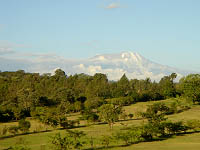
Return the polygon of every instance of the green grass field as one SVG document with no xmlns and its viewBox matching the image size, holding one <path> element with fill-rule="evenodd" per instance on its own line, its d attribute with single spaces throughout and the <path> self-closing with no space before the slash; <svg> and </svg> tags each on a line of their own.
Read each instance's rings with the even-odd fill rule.
<svg viewBox="0 0 200 150">
<path fill-rule="evenodd" d="M 143 142 L 135 144 L 128 146 L 123 146 L 123 143 L 119 143 L 113 142 L 109 145 L 111 146 L 107 149 L 120 150 L 159 150 L 200 150 L 200 133 L 195 133 L 191 134 L 185 134 L 173 137 L 165 140 L 159 141 L 147 142 Z M 38 122 L 34 120 L 30 120 L 32 126 L 30 130 L 31 133 L 26 135 L 19 135 L 12 137 L 8 135 L 4 138 L 0 138 L 0 150 L 3 150 L 9 147 L 14 145 L 22 139 L 26 142 L 24 143 L 33 150 L 41 150 L 41 145 L 45 145 L 45 150 L 50 150 L 51 148 L 50 142 L 50 137 L 54 135 L 59 132 L 63 134 L 65 133 L 65 130 L 58 129 L 54 130 L 52 127 L 45 126 Z M 95 140 L 95 147 L 101 147 L 99 139 L 102 138 L 102 135 L 111 135 L 113 133 L 126 126 L 139 124 L 143 121 L 136 115 L 140 111 L 145 111 L 147 105 L 154 103 L 155 102 L 142 102 L 131 105 L 124 108 L 127 113 L 133 113 L 135 116 L 130 120 L 124 121 L 120 121 L 115 124 L 112 131 L 107 124 L 99 124 L 76 128 L 76 130 L 84 131 L 87 135 L 88 138 L 92 137 L 97 140 Z M 200 113 L 200 105 L 194 105 L 190 109 L 180 113 L 168 116 L 169 120 L 181 121 L 185 121 L 191 119 L 199 119 Z M 0 123 L 0 129 L 7 125 L 7 127 L 17 123 L 14 122 L 10 123 Z M 170 99 L 161 101 L 169 104 L 175 99 Z M 71 119 L 75 118 L 79 115 L 77 114 L 71 117 Z M 40 131 L 39 133 L 35 133 L 32 131 Z M 50 130 L 47 132 L 41 132 L 41 131 Z M 83 122 L 80 124 L 82 125 L 85 123 Z M 86 149 L 87 147 L 83 147 Z"/>
</svg>

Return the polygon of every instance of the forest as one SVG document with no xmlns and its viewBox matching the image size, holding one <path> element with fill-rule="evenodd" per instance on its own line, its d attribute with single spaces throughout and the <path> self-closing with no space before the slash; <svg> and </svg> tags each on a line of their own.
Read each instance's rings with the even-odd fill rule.
<svg viewBox="0 0 200 150">
<path fill-rule="evenodd" d="M 122 132 L 116 133 L 113 137 L 105 136 L 102 142 L 104 147 L 108 147 L 110 140 L 114 137 L 118 140 L 124 141 L 125 145 L 167 136 L 178 133 L 194 129 L 200 126 L 199 120 L 192 120 L 185 124 L 181 122 L 171 122 L 164 116 L 184 111 L 190 108 L 188 104 L 199 105 L 200 99 L 200 74 L 190 74 L 180 79 L 179 82 L 175 82 L 177 75 L 174 73 L 164 77 L 158 82 L 153 81 L 149 78 L 139 80 L 137 79 L 128 79 L 125 74 L 117 81 L 109 81 L 105 74 L 97 73 L 92 76 L 84 74 L 78 74 L 67 76 L 63 70 L 57 69 L 54 75 L 49 74 L 27 73 L 23 70 L 19 70 L 15 72 L 0 72 L 0 123 L 18 122 L 18 125 L 12 126 L 1 131 L 2 137 L 6 136 L 7 132 L 14 135 L 21 133 L 28 133 L 31 123 L 25 118 L 32 118 L 42 123 L 55 128 L 59 127 L 67 131 L 64 138 L 59 133 L 54 136 L 51 141 L 57 150 L 80 149 L 85 144 L 80 138 L 85 135 L 84 132 L 68 130 L 82 125 L 79 123 L 83 120 L 89 123 L 107 123 L 111 131 L 116 121 L 117 122 L 120 120 L 132 119 L 136 114 L 126 113 L 123 108 L 140 102 L 159 102 L 148 106 L 145 112 L 141 112 L 137 114 L 146 121 L 146 123 L 139 126 L 132 126 Z M 186 99 L 187 105 L 176 101 L 168 105 L 158 101 L 173 98 Z M 80 114 L 79 118 L 73 120 L 67 119 L 72 114 Z M 93 142 L 90 138 L 90 148 L 87 149 L 93 149 Z M 11 150 L 17 148 L 10 147 Z"/>
</svg>

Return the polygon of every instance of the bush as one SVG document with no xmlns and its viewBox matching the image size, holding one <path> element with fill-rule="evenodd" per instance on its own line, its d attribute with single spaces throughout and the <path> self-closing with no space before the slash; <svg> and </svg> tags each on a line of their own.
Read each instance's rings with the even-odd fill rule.
<svg viewBox="0 0 200 150">
<path fill-rule="evenodd" d="M 30 127 L 31 127 L 31 123 L 29 121 L 22 119 L 23 120 L 19 120 L 18 125 L 20 131 L 24 132 L 28 132 Z"/>
<path fill-rule="evenodd" d="M 13 147 L 9 147 L 8 150 L 31 150 L 31 149 L 25 146 L 11 146 Z"/>
<path fill-rule="evenodd" d="M 124 112 L 123 111 L 120 115 L 120 118 L 124 120 L 126 120 L 128 117 L 128 115 Z"/>
<path fill-rule="evenodd" d="M 99 117 L 96 112 L 93 112 L 93 111 L 89 109 L 84 109 L 86 110 L 82 111 L 82 117 L 79 119 L 83 120 L 87 120 L 88 123 L 93 122 L 99 121 Z"/>
<path fill-rule="evenodd" d="M 75 149 L 79 149 L 83 146 L 84 142 L 82 141 L 81 140 L 82 137 L 86 135 L 81 131 L 73 131 L 67 130 L 65 135 L 63 136 L 62 137 L 60 133 L 57 133 L 54 137 L 50 137 L 52 138 L 51 142 L 53 145 L 52 149 L 55 150 L 64 150 Z"/>
<path fill-rule="evenodd" d="M 129 130 L 125 131 L 117 132 L 115 136 L 116 140 L 120 140 L 124 142 L 126 146 L 127 145 L 132 144 L 132 143 L 136 143 L 142 141 L 143 141 L 142 135 L 143 131 L 141 127 L 133 126 L 129 128 L 127 129 Z"/>
<path fill-rule="evenodd" d="M 132 119 L 134 115 L 130 113 L 129 115 L 128 113 L 128 117 L 131 119 Z"/>
<path fill-rule="evenodd" d="M 112 140 L 112 137 L 110 136 L 106 136 L 104 135 L 101 140 L 101 144 L 105 147 L 108 148 L 109 145 Z"/>
<path fill-rule="evenodd" d="M 179 100 L 181 99 L 179 99 L 177 100 L 176 98 L 174 102 L 170 104 L 168 113 L 166 114 L 171 114 L 178 113 L 182 112 L 191 108 L 189 103 L 187 101 L 186 103 L 184 99 Z"/>
<path fill-rule="evenodd" d="M 8 129 L 8 132 L 15 135 L 18 133 L 19 127 L 14 125 L 12 127 L 11 125 Z"/>
<path fill-rule="evenodd" d="M 6 134 L 8 130 L 8 129 L 5 125 L 2 129 L 1 127 L 0 134 L 2 136 L 6 135 Z"/>
<path fill-rule="evenodd" d="M 178 106 L 177 102 L 174 102 L 170 104 L 169 110 L 168 114 L 171 114 L 178 113 Z"/>
<path fill-rule="evenodd" d="M 117 141 L 120 140 L 125 142 L 125 145 L 129 145 L 131 142 L 131 134 L 130 136 L 129 131 L 125 131 L 127 132 L 120 132 L 116 133 L 115 137 Z"/>
<path fill-rule="evenodd" d="M 150 140 L 151 141 L 154 137 L 158 137 L 163 131 L 162 129 L 161 131 L 158 125 L 157 127 L 158 123 L 155 127 L 155 125 L 151 123 L 147 123 L 149 124 L 146 124 L 141 127 L 142 131 L 141 136 L 144 140 L 149 141 Z"/>
<path fill-rule="evenodd" d="M 60 117 L 60 122 L 59 122 L 61 127 L 64 127 L 62 128 L 67 129 L 69 126 L 69 122 L 66 117 L 62 117 L 61 119 Z"/>
<path fill-rule="evenodd" d="M 187 125 L 189 129 L 194 129 L 192 130 L 196 131 L 200 129 L 200 120 L 194 119 L 193 120 L 189 120 L 186 122 L 186 126 Z"/>
<path fill-rule="evenodd" d="M 121 97 L 117 98 L 107 99 L 108 103 L 115 105 L 122 106 L 127 106 L 133 103 L 134 102 L 132 97 L 128 96 L 126 97 Z"/>
<path fill-rule="evenodd" d="M 169 122 L 165 122 L 164 121 L 163 126 L 165 129 L 166 132 L 167 130 L 167 134 L 176 134 L 182 132 L 184 132 L 189 129 L 188 126 L 183 125 L 183 122 L 179 121 L 177 122 L 173 122 L 167 121 Z"/>
</svg>

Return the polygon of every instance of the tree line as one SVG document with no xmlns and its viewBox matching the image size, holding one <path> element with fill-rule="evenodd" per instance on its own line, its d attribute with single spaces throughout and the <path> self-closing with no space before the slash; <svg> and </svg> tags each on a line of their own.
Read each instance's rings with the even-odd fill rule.
<svg viewBox="0 0 200 150">
<path fill-rule="evenodd" d="M 39 73 L 26 73 L 25 71 L 21 70 L 14 72 L 0 72 L 0 122 L 5 122 L 22 119 L 26 117 L 35 117 L 43 122 L 53 125 L 61 124 L 66 121 L 66 115 L 73 112 L 80 112 L 87 120 L 95 120 L 99 117 L 103 118 L 102 115 L 96 115 L 96 112 L 101 109 L 112 108 L 113 111 L 121 111 L 121 106 L 128 105 L 138 102 L 150 101 L 155 100 L 160 100 L 172 97 L 183 96 L 196 103 L 200 100 L 200 74 L 191 74 L 183 78 L 178 82 L 173 82 L 177 75 L 174 73 L 168 76 L 164 76 L 159 82 L 152 81 L 148 78 L 139 80 L 137 79 L 128 79 L 125 74 L 117 81 L 109 81 L 105 74 L 97 73 L 93 76 L 91 76 L 84 74 L 78 74 L 67 76 L 63 70 L 57 69 L 54 75 L 48 74 L 48 73 L 40 75 Z"/>
</svg>

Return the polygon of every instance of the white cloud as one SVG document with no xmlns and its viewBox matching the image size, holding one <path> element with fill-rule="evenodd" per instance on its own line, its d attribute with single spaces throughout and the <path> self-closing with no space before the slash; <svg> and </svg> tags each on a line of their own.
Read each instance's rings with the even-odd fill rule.
<svg viewBox="0 0 200 150">
<path fill-rule="evenodd" d="M 15 50 L 13 49 L 17 48 L 28 47 L 22 44 L 18 44 L 11 42 L 3 40 L 0 40 L 0 55 L 7 54 L 15 53 Z"/>
<path fill-rule="evenodd" d="M 164 66 L 156 64 L 140 57 L 143 63 L 135 63 L 139 60 L 135 60 L 134 57 L 128 58 L 132 61 L 124 61 L 124 58 L 128 57 L 129 55 L 121 57 L 124 53 L 108 55 L 100 55 L 96 56 L 91 59 L 79 60 L 72 60 L 66 59 L 55 54 L 44 54 L 24 53 L 16 52 L 12 54 L 12 56 L 8 55 L 4 55 L 0 57 L 0 67 L 1 71 L 12 71 L 21 69 L 30 72 L 37 72 L 42 74 L 45 73 L 54 73 L 55 68 L 62 68 L 68 76 L 69 74 L 84 73 L 89 75 L 93 75 L 96 73 L 101 73 L 106 74 L 109 80 L 119 80 L 124 73 L 125 73 L 130 80 L 135 78 L 140 79 L 144 79 L 149 77 L 153 80 L 159 81 L 163 76 L 167 75 L 171 72 L 177 72 L 177 70 Z M 139 55 L 135 53 L 129 53 L 131 54 L 139 57 Z M 9 49 L 5 50 L 6 49 L 0 49 L 0 51 L 9 51 Z M 180 71 L 179 78 L 182 73 Z"/>
<path fill-rule="evenodd" d="M 13 53 L 15 52 L 11 49 L 13 48 L 5 47 L 1 47 L 0 45 L 0 55 L 8 54 Z"/>
<path fill-rule="evenodd" d="M 104 8 L 106 9 L 111 9 L 120 8 L 121 6 L 119 2 L 115 2 L 111 3 Z"/>
</svg>

